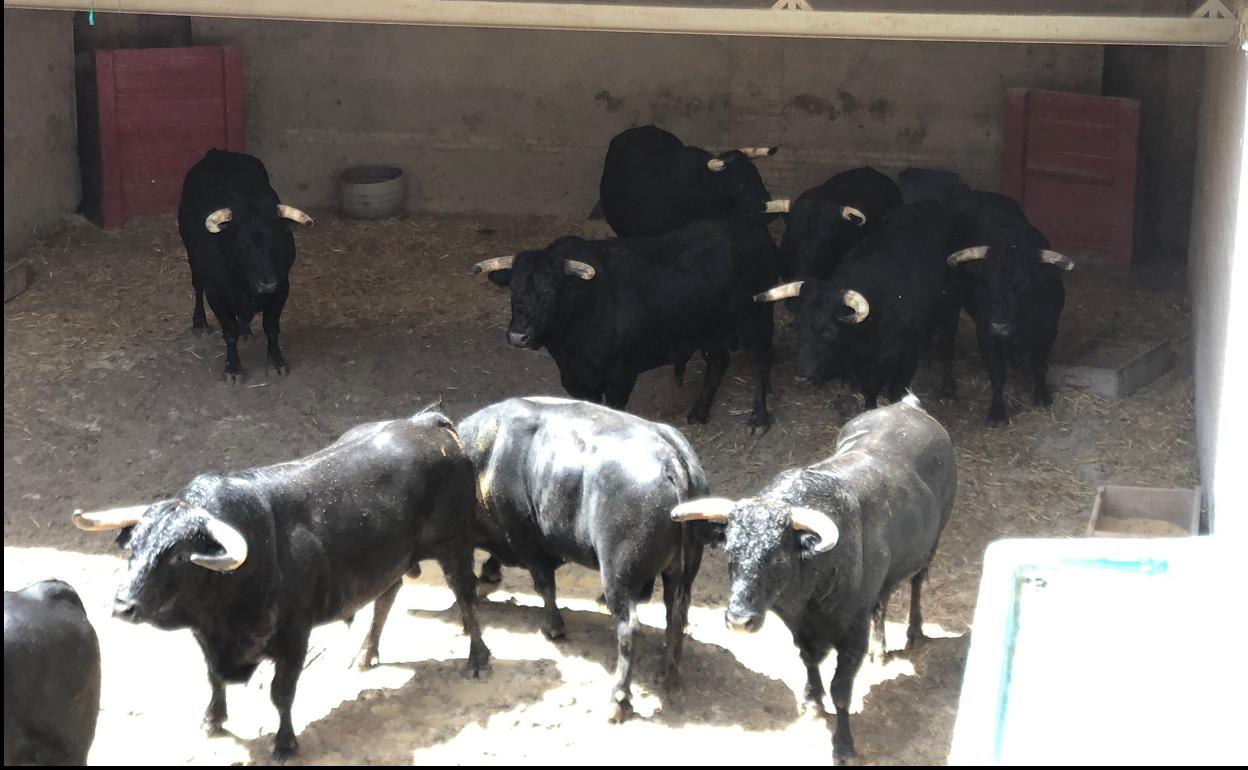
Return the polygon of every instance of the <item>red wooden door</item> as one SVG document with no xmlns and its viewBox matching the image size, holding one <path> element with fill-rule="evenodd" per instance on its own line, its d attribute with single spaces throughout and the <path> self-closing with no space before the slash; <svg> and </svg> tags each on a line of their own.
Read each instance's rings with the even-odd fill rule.
<svg viewBox="0 0 1248 770">
<path fill-rule="evenodd" d="M 106 228 L 120 227 L 132 215 L 176 209 L 186 171 L 212 147 L 243 152 L 245 148 L 241 55 L 236 48 L 200 47 L 96 50 L 95 60 L 98 94 L 102 225 Z"/>
<path fill-rule="evenodd" d="M 1140 102 L 1130 99 L 1013 88 L 1007 90 L 1004 132 L 1005 143 L 1002 191 L 1020 202 L 1032 223 L 1044 233 L 1055 249 L 1073 256 L 1098 256 L 1112 269 L 1125 271 L 1131 266 Z"/>
</svg>

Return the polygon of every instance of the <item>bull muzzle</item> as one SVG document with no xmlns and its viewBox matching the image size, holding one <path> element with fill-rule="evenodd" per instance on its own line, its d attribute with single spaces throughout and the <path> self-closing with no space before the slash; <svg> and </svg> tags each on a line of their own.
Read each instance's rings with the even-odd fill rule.
<svg viewBox="0 0 1248 770">
<path fill-rule="evenodd" d="M 257 282 L 255 286 L 257 293 L 262 295 L 271 294 L 277 289 L 277 280 L 271 280 L 269 281 L 265 281 Z"/>
<path fill-rule="evenodd" d="M 530 331 L 519 331 L 509 330 L 507 334 L 507 340 L 508 344 L 514 347 L 527 348 L 531 348 L 534 334 Z"/>
<path fill-rule="evenodd" d="M 990 322 L 990 331 L 993 336 L 1000 337 L 1009 337 L 1012 333 L 1012 325 L 1007 322 L 999 321 Z"/>
<path fill-rule="evenodd" d="M 138 623 L 138 606 L 137 602 L 131 599 L 125 598 L 119 596 L 115 599 L 112 613 L 112 617 L 128 622 L 134 623 Z"/>
<path fill-rule="evenodd" d="M 764 616 L 760 615 L 740 615 L 729 610 L 725 612 L 725 624 L 731 630 L 744 633 L 754 633 L 762 628 L 764 620 Z"/>
</svg>

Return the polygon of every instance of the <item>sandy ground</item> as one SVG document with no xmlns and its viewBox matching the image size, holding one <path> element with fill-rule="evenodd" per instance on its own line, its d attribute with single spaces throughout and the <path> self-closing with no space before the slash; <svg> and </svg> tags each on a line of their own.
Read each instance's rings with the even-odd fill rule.
<svg viewBox="0 0 1248 770">
<path fill-rule="evenodd" d="M 104 661 L 103 706 L 91 761 L 100 764 L 267 763 L 277 719 L 267 694 L 271 665 L 229 692 L 229 737 L 208 739 L 197 728 L 208 694 L 202 660 L 189 634 L 131 626 L 107 617 L 123 561 L 107 537 L 76 532 L 68 521 L 72 508 L 141 502 L 173 494 L 196 473 L 252 467 L 312 452 L 358 422 L 407 414 L 434 401 L 453 418 L 510 395 L 562 395 L 549 357 L 506 349 L 507 294 L 467 274 L 473 261 L 544 243 L 581 225 L 545 219 L 427 217 L 382 224 L 348 223 L 322 211 L 315 229 L 302 231 L 282 342 L 293 373 L 282 380 L 263 372 L 263 337 L 240 346 L 248 380 L 234 389 L 221 383 L 222 340 L 189 335 L 191 295 L 185 259 L 171 219 L 143 219 L 115 235 L 76 222 L 36 244 L 29 254 L 40 275 L 30 291 L 5 306 L 4 585 L 9 590 L 46 577 L 64 578 L 80 591 L 101 638 Z M 663 607 L 659 596 L 640 611 L 644 628 L 634 689 L 638 717 L 619 727 L 605 722 L 615 654 L 614 623 L 597 603 L 597 575 L 571 566 L 558 574 L 569 638 L 553 644 L 540 635 L 541 613 L 526 575 L 512 570 L 481 611 L 494 670 L 484 681 L 463 680 L 457 673 L 467 650 L 448 591 L 432 566 L 401 592 L 381 643 L 382 666 L 364 674 L 349 669 L 368 619 L 318 628 L 293 710 L 305 763 L 586 763 L 825 764 L 831 760 L 828 727 L 797 718 L 796 698 L 805 676 L 788 633 L 774 618 L 755 636 L 731 635 L 721 623 L 726 581 L 723 554 L 711 552 L 696 585 L 680 690 L 667 695 L 657 690 Z M 1081 535 L 1098 483 L 1192 486 L 1196 479 L 1187 313 L 1180 280 L 1148 273 L 1127 280 L 1077 270 L 1069 275 L 1064 337 L 1135 342 L 1171 335 L 1181 356 L 1174 370 L 1130 399 L 1110 404 L 1077 392 L 1060 392 L 1052 410 L 1032 409 L 1025 378 L 1011 375 L 1011 426 L 986 426 L 987 384 L 965 321 L 959 344 L 960 401 L 924 403 L 950 429 L 959 457 L 959 500 L 923 596 L 931 645 L 881 666 L 866 664 L 857 682 L 854 727 L 864 763 L 941 763 L 947 754 L 984 546 L 999 537 Z M 781 312 L 771 432 L 753 440 L 742 425 L 751 393 L 745 357 L 735 356 L 708 426 L 683 424 L 702 374 L 695 362 L 680 389 L 666 368 L 643 376 L 629 409 L 679 426 L 693 440 L 717 494 L 748 495 L 781 470 L 826 456 L 839 426 L 861 408 L 861 399 L 844 388 L 808 389 L 792 385 L 793 337 Z M 915 385 L 923 398 L 939 375 L 924 367 Z M 907 600 L 899 590 L 889 617 L 902 621 Z M 890 647 L 904 643 L 904 626 L 889 623 Z"/>
</svg>

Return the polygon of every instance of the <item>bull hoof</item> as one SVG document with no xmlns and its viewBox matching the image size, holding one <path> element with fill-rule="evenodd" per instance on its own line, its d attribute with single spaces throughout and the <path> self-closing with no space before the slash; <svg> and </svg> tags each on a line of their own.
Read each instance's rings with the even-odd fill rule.
<svg viewBox="0 0 1248 770">
<path fill-rule="evenodd" d="M 484 598 L 500 588 L 499 584 L 495 583 L 491 583 L 483 580 L 478 580 L 476 587 L 477 597 Z"/>
<path fill-rule="evenodd" d="M 214 329 L 206 324 L 201 325 L 193 324 L 191 331 L 192 335 L 198 337 L 203 337 L 211 335 Z"/>
<path fill-rule="evenodd" d="M 276 359 L 278 360 L 268 359 L 267 368 L 279 376 L 285 376 L 289 374 L 289 367 L 284 359 Z"/>
<path fill-rule="evenodd" d="M 633 713 L 633 709 L 629 700 L 625 699 L 618 702 L 613 703 L 608 715 L 608 721 L 612 724 L 619 724 L 625 722 Z"/>
<path fill-rule="evenodd" d="M 916 650 L 926 644 L 930 640 L 927 636 L 920 632 L 908 634 L 905 650 L 908 652 Z"/>
<path fill-rule="evenodd" d="M 761 417 L 755 416 L 751 416 L 746 423 L 749 428 L 751 436 L 758 437 L 766 434 L 770 427 L 770 417 L 765 415 Z"/>
<path fill-rule="evenodd" d="M 809 700 L 803 703 L 801 707 L 801 718 L 805 720 L 812 721 L 825 720 L 827 713 L 821 701 Z"/>
<path fill-rule="evenodd" d="M 1033 401 L 1034 405 L 1041 407 L 1048 407 L 1052 405 L 1053 401 L 1051 394 L 1047 392 L 1037 392 L 1034 396 Z"/>
<path fill-rule="evenodd" d="M 690 424 L 705 424 L 709 422 L 710 414 L 709 408 L 704 409 L 696 407 L 687 415 L 687 422 Z"/>
<path fill-rule="evenodd" d="M 279 740 L 275 745 L 272 755 L 272 759 L 276 761 L 282 761 L 295 759 L 299 752 L 297 740 L 292 738 L 288 741 Z"/>
<path fill-rule="evenodd" d="M 228 385 L 236 386 L 241 384 L 243 376 L 240 370 L 232 370 L 226 369 L 223 374 L 224 380 Z"/>
<path fill-rule="evenodd" d="M 854 760 L 858 758 L 851 738 L 843 741 L 834 739 L 833 750 L 834 765 L 844 765 L 849 764 Z"/>
<path fill-rule="evenodd" d="M 492 671 L 492 666 L 489 660 L 489 655 L 487 651 L 483 658 L 469 656 L 470 657 L 461 670 L 462 677 L 466 679 L 483 679 L 488 678 Z"/>
<path fill-rule="evenodd" d="M 989 425 L 1001 425 L 1008 424 L 1009 420 L 1008 414 L 1004 406 L 994 406 L 989 409 L 988 418 Z"/>
<path fill-rule="evenodd" d="M 558 641 L 566 638 L 566 630 L 563 626 L 556 628 L 543 628 L 542 631 L 543 635 L 550 641 Z"/>
<path fill-rule="evenodd" d="M 375 650 L 367 650 L 361 652 L 353 662 L 353 668 L 358 671 L 364 672 L 372 669 L 379 665 L 379 653 Z"/>
<path fill-rule="evenodd" d="M 204 733 L 209 737 L 219 737 L 224 736 L 228 733 L 224 728 L 223 723 L 224 719 L 219 719 L 209 716 L 204 718 L 201 727 Z"/>
</svg>

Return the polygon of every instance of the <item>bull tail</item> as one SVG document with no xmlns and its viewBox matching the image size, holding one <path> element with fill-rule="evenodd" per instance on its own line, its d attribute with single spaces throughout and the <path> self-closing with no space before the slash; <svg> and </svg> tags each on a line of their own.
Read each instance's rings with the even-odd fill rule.
<svg viewBox="0 0 1248 770">
<path fill-rule="evenodd" d="M 911 390 L 907 390 L 905 395 L 902 399 L 902 403 L 917 409 L 922 409 L 921 403 L 916 395 Z"/>
</svg>

